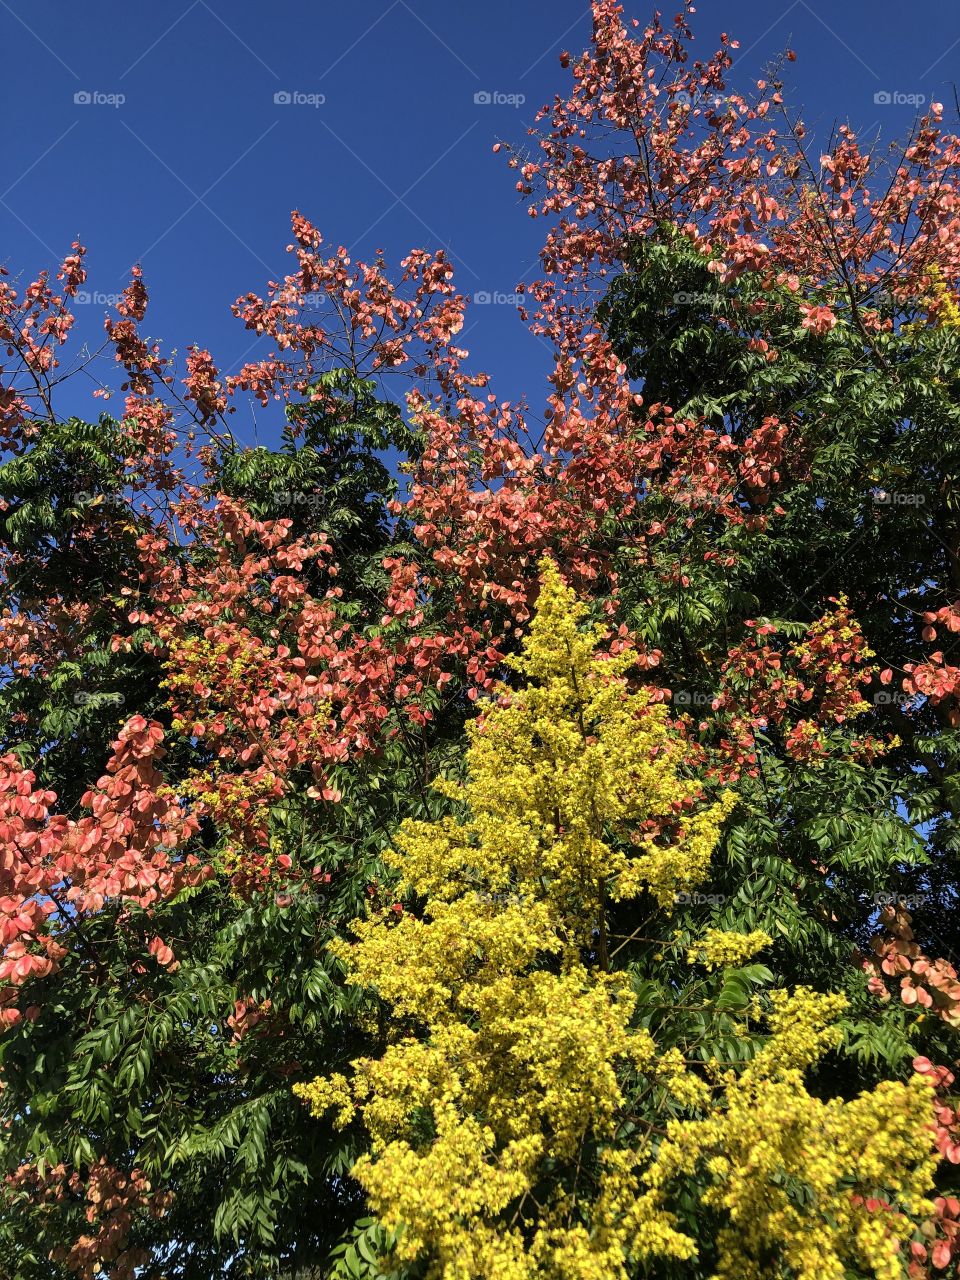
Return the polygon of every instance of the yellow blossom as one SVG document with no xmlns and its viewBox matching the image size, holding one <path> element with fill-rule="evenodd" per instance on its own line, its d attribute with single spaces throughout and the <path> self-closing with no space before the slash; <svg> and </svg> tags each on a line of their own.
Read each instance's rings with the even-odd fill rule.
<svg viewBox="0 0 960 1280">
<path fill-rule="evenodd" d="M 709 968 L 741 964 L 772 943 L 772 938 L 763 931 L 753 931 L 747 934 L 708 928 L 699 945 L 689 950 L 687 958 L 689 963 L 703 963 Z"/>
<path fill-rule="evenodd" d="M 546 561 L 537 612 L 514 668 L 527 683 L 491 706 L 471 728 L 464 786 L 442 785 L 461 815 L 402 825 L 388 859 L 419 911 L 377 914 L 354 924 L 355 941 L 333 944 L 351 982 L 375 991 L 392 1012 L 392 1034 L 380 1056 L 356 1058 L 345 1073 L 295 1087 L 317 1116 L 333 1110 L 337 1125 L 360 1121 L 370 1141 L 352 1171 L 385 1229 L 396 1234 L 395 1259 L 423 1264 L 427 1280 L 629 1280 L 641 1265 L 692 1260 L 698 1249 L 673 1207 L 677 1180 L 699 1178 L 705 1205 L 722 1219 L 719 1277 L 771 1275 L 763 1259 L 782 1256 L 806 1280 L 814 1257 L 825 1258 L 828 1277 L 851 1258 L 885 1267 L 906 1227 L 889 1215 L 878 1224 L 851 1197 L 851 1190 L 885 1183 L 913 1211 L 922 1209 L 932 1147 L 924 1125 L 930 1102 L 919 1086 L 890 1084 L 850 1103 L 819 1101 L 805 1092 L 802 1072 L 838 1042 L 842 997 L 773 992 L 765 1006 L 770 1040 L 738 1074 L 714 1064 L 695 1072 L 681 1047 L 660 1048 L 644 1026 L 628 973 L 613 971 L 606 936 L 610 906 L 642 895 L 658 904 L 663 928 L 677 892 L 703 883 L 732 795 L 706 801 L 691 771 L 685 739 L 662 705 L 624 682 L 636 655 L 597 656 L 600 630 L 581 627 L 585 610 Z M 709 963 L 731 963 L 753 954 L 771 939 L 712 930 L 696 950 Z M 669 1107 L 666 1127 L 634 1117 L 639 1100 L 653 1096 Z"/>
</svg>

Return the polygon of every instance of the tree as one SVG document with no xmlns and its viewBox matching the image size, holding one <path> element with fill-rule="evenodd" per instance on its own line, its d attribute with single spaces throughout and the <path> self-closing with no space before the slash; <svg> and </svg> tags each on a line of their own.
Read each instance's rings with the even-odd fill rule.
<svg viewBox="0 0 960 1280">
<path fill-rule="evenodd" d="M 447 1262 L 450 1238 L 524 1266 L 615 1266 L 682 1277 L 829 1264 L 859 1276 L 891 1274 L 898 1240 L 913 1278 L 956 1267 L 960 1122 L 953 1086 L 960 990 L 955 966 L 957 674 L 949 638 L 960 629 L 955 498 L 959 144 L 934 103 L 893 165 L 842 129 L 813 161 L 775 66 L 749 98 L 728 88 L 733 42 L 691 64 L 688 16 L 631 31 L 613 0 L 595 0 L 593 45 L 571 65 L 574 87 L 549 108 L 533 150 L 507 149 L 532 214 L 548 221 L 541 280 L 529 287 L 525 318 L 556 352 L 542 440 L 456 345 L 466 307 L 443 255 L 414 250 L 391 281 L 383 257 L 356 264 L 295 212 L 292 274 L 234 309 L 270 349 L 229 379 L 200 346 L 177 365 L 140 332 L 149 300 L 138 268 L 105 332 L 127 398 L 117 417 L 60 423 L 54 405 L 84 250 L 20 291 L 0 280 L 3 572 L 0 811 L 0 943 L 5 1185 L 0 1233 L 24 1280 L 34 1275 L 181 1274 L 375 1273 L 381 1255 L 409 1273 Z M 537 1202 L 551 1199 L 568 1235 L 549 1242 L 537 1211 L 491 1199 L 441 1230 L 389 1185 L 392 1121 L 358 1097 L 346 1129 L 307 1124 L 291 1088 L 362 1061 L 378 1080 L 404 1028 L 403 983 L 377 997 L 363 955 L 389 956 L 448 910 L 465 936 L 525 922 L 528 907 L 561 941 L 503 975 L 527 995 L 575 970 L 610 1033 L 606 1097 L 615 1116 L 645 1088 L 633 1047 L 692 1059 L 653 1088 L 675 1125 L 625 1134 L 584 1102 L 574 1143 L 586 1144 L 582 1206 L 566 1213 L 570 1147 L 553 1148 L 555 1112 L 535 1113 L 532 1060 L 510 1077 L 516 1114 L 544 1147 L 510 1172 Z M 430 783 L 460 779 L 467 721 L 498 725 L 526 698 L 512 673 L 534 620 L 544 555 L 603 627 L 609 674 L 629 651 L 624 697 L 675 746 L 675 785 L 738 796 L 709 863 L 684 885 L 639 878 L 634 894 L 557 905 L 538 881 L 525 903 L 476 904 L 441 850 L 437 831 L 473 830 L 461 797 Z M 230 432 L 231 408 L 245 395 L 285 411 L 280 449 L 240 450 Z M 453 878 L 446 888 L 384 852 L 409 820 Z M 453 1024 L 411 1019 L 413 1057 L 481 1025 L 465 991 Z M 497 1087 L 481 1039 L 467 1125 L 482 1125 Z M 730 1174 L 778 1105 L 790 1121 L 742 1179 Z M 934 1173 L 915 1123 L 923 1097 L 942 1162 Z M 431 1159 L 430 1116 L 416 1115 L 415 1158 Z M 630 998 L 610 996 L 613 933 Z M 870 1107 L 884 1148 L 858 1161 Z M 672 1213 L 669 1257 L 649 1233 Z M 618 1195 L 641 1206 L 626 1237 Z M 609 1209 L 612 1235 L 582 1237 Z M 677 833 L 664 827 L 653 844 L 666 857 Z M 487 761 L 498 792 L 508 758 Z M 544 1007 L 532 1044 L 553 1025 Z M 542 830 L 537 855 L 557 856 Z"/>
<path fill-rule="evenodd" d="M 129 382 L 123 420 L 58 423 L 52 408 L 56 340 L 69 332 L 69 300 L 83 279 L 82 258 L 64 264 L 60 297 L 40 282 L 3 295 L 11 389 L 5 407 L 11 457 L 0 473 L 6 508 L 4 717 L 10 733 L 3 769 L 3 928 L 6 1209 L 0 1230 L 21 1275 L 124 1273 L 146 1263 L 171 1275 L 302 1273 L 326 1254 L 359 1210 L 356 1190 L 343 1180 L 344 1147 L 304 1127 L 288 1078 L 356 1035 L 323 947 L 377 890 L 380 848 L 399 817 L 421 810 L 422 778 L 461 723 L 467 700 L 443 696 L 442 644 L 407 624 L 412 594 L 391 576 L 389 553 L 404 549 L 406 530 L 387 510 L 396 485 L 381 458 L 387 448 L 417 449 L 397 410 L 360 376 L 353 326 L 339 368 L 333 340 L 300 374 L 280 452 L 236 450 L 216 370 L 207 352 L 190 352 L 182 399 L 160 348 L 138 337 L 148 298 L 138 270 L 106 332 Z M 347 312 L 355 297 L 338 260 L 335 286 Z M 444 298 L 442 268 L 419 286 Z M 429 297 L 416 314 L 440 333 Z"/>
<path fill-rule="evenodd" d="M 901 1275 L 900 1247 L 931 1206 L 924 1196 L 936 1161 L 929 1121 L 931 1085 L 918 1073 L 909 1085 L 888 1081 L 850 1101 L 810 1096 L 802 1073 L 841 1042 L 835 1020 L 846 1001 L 806 989 L 766 991 L 772 973 L 749 959 L 772 942 L 768 934 L 707 931 L 686 956 L 698 968 L 695 981 L 675 979 L 673 1001 L 665 1007 L 650 1000 L 663 959 L 614 930 L 628 906 L 675 965 L 683 953 L 669 927 L 676 896 L 703 883 L 721 826 L 736 799 L 729 791 L 704 807 L 681 731 L 644 689 L 630 694 L 623 678 L 637 657 L 630 649 L 596 656 L 604 629 L 578 630 L 582 608 L 546 561 L 543 590 L 520 657 L 509 664 L 529 682 L 504 694 L 471 728 L 464 787 L 441 785 L 466 810 L 465 817 L 404 824 L 389 859 L 416 914 L 395 907 L 357 924 L 357 942 L 335 944 L 353 982 L 375 990 L 389 1010 L 380 1053 L 350 1061 L 349 1070 L 295 1089 L 319 1116 L 335 1109 L 340 1128 L 360 1117 L 371 1142 L 353 1169 L 388 1235 L 385 1242 L 399 1262 L 427 1263 L 427 1276 L 495 1275 L 573 1280 L 628 1276 L 653 1263 L 690 1263 L 688 1274 L 759 1275 L 770 1257 L 782 1259 L 801 1280 L 844 1275 L 868 1258 L 878 1276 Z M 727 1056 L 718 1046 L 736 1036 L 748 1053 Z"/>
</svg>

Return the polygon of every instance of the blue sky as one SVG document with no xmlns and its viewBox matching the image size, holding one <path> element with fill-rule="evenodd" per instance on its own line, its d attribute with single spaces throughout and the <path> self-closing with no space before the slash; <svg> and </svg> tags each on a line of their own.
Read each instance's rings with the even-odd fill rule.
<svg viewBox="0 0 960 1280">
<path fill-rule="evenodd" d="M 250 336 L 228 310 L 234 298 L 288 271 L 289 211 L 296 206 L 320 228 L 329 244 L 345 243 L 361 258 L 381 246 L 394 263 L 412 246 L 448 246 L 464 293 L 510 293 L 519 279 L 531 279 L 544 227 L 526 217 L 502 158 L 490 151 L 496 137 L 522 142 L 537 107 L 570 82 L 558 63 L 559 50 L 580 51 L 589 36 L 589 5 L 582 0 L 487 0 L 481 5 L 445 0 L 359 0 L 352 4 L 249 0 L 170 0 L 153 6 L 93 0 L 69 7 L 61 0 L 0 0 L 0 104 L 5 127 L 0 198 L 0 259 L 16 275 L 51 265 L 77 235 L 90 248 L 88 291 L 107 296 L 124 287 L 132 263 L 142 261 L 151 299 L 148 330 L 170 346 L 207 345 L 225 371 L 250 358 Z M 874 103 L 877 92 L 953 100 L 952 82 L 960 79 L 960 13 L 955 0 L 927 0 L 908 9 L 898 0 L 705 1 L 696 17 L 697 53 L 712 53 L 720 29 L 741 40 L 735 81 L 746 86 L 788 44 L 796 50 L 791 96 L 817 134 L 841 120 L 897 138 L 913 119 L 912 106 Z M 542 404 L 547 356 L 507 304 L 472 306 L 464 339 L 476 366 L 491 370 L 501 396 L 527 392 L 534 406 Z M 93 416 L 101 406 L 89 397 L 91 384 L 79 379 L 67 385 L 60 410 Z M 81 309 L 79 338 L 99 343 L 104 305 L 96 301 Z M 275 414 L 258 413 L 258 439 L 275 438 Z M 480 92 L 525 98 L 523 104 L 474 102 Z M 124 97 L 122 104 L 74 101 L 77 94 Z M 646 20 L 653 6 L 632 0 L 627 13 Z M 253 425 L 236 415 L 236 435 L 253 441 Z M 282 93 L 325 101 L 276 102 Z"/>
</svg>

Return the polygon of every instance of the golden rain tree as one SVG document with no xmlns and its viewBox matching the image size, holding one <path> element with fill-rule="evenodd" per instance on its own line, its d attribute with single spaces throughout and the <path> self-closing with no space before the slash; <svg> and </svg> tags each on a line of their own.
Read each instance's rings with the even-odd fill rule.
<svg viewBox="0 0 960 1280">
<path fill-rule="evenodd" d="M 683 1041 L 662 1047 L 644 1024 L 642 990 L 609 929 L 613 909 L 634 902 L 667 933 L 675 897 L 703 884 L 734 794 L 707 795 L 682 728 L 649 689 L 630 687 L 636 651 L 603 645 L 604 627 L 583 625 L 585 609 L 546 560 L 537 611 L 514 667 L 524 687 L 502 690 L 471 727 L 465 783 L 439 782 L 455 812 L 438 822 L 405 822 L 388 857 L 410 909 L 386 908 L 355 924 L 355 941 L 332 944 L 352 983 L 374 991 L 389 1013 L 387 1041 L 379 1054 L 351 1061 L 350 1069 L 294 1087 L 318 1117 L 332 1111 L 337 1126 L 356 1126 L 367 1144 L 352 1170 L 391 1243 L 393 1265 L 417 1264 L 431 1280 L 605 1280 L 670 1271 L 703 1276 L 703 1248 L 717 1277 L 900 1277 L 903 1245 L 931 1206 L 925 1198 L 934 1168 L 930 1088 L 919 1075 L 907 1083 L 889 1081 L 849 1101 L 814 1098 L 805 1089 L 803 1072 L 837 1045 L 844 998 L 800 988 L 754 995 L 742 1018 L 758 1049 L 746 1064 L 696 1060 Z M 687 951 L 709 992 L 712 972 L 743 963 L 770 942 L 765 934 L 712 930 Z M 697 1216 L 714 1224 L 704 1241 L 697 1239 Z"/>
</svg>

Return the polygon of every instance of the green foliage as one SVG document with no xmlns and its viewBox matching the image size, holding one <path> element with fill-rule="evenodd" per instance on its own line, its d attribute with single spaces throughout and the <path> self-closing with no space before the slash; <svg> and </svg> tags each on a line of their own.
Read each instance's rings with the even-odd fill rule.
<svg viewBox="0 0 960 1280">
<path fill-rule="evenodd" d="M 41 615 L 43 602 L 55 598 L 66 615 L 72 609 L 76 634 L 72 646 L 44 653 L 43 635 L 32 649 L 44 662 L 35 679 L 24 678 L 31 673 L 6 671 L 0 706 L 0 753 L 13 750 L 25 763 L 29 761 L 67 804 L 75 804 L 81 791 L 103 768 L 111 739 L 132 708 L 149 715 L 159 704 L 159 665 L 142 649 L 143 631 L 132 631 L 125 618 L 130 607 L 120 592 L 138 590 L 136 539 L 145 524 L 125 495 L 125 458 L 131 447 L 115 421 L 104 416 L 95 424 L 76 420 L 46 423 L 30 449 L 0 465 L 0 499 L 5 505 L 0 521 L 0 554 L 5 575 L 0 586 L 0 606 L 27 618 Z M 118 656 L 109 644 L 116 633 L 133 634 L 131 652 Z"/>
<path fill-rule="evenodd" d="M 37 989 L 38 1012 L 0 1039 L 4 1127 L 0 1160 L 8 1172 L 28 1161 L 42 1173 L 62 1163 L 83 1173 L 98 1159 L 141 1174 L 174 1197 L 162 1218 L 137 1210 L 127 1243 L 151 1258 L 150 1274 L 173 1280 L 319 1276 L 364 1206 L 348 1172 L 357 1155 L 356 1138 L 305 1121 L 291 1082 L 340 1065 L 382 1035 L 377 1010 L 341 974 L 324 949 L 360 913 L 383 880 L 382 849 L 404 816 L 430 817 L 440 800 L 424 791 L 424 778 L 449 768 L 465 708 L 442 708 L 434 697 L 435 721 L 420 735 L 387 733 L 383 750 L 330 772 L 343 800 L 322 806 L 306 798 L 307 776 L 270 813 L 271 840 L 295 857 L 301 879 L 281 894 L 277 884 L 239 896 L 224 875 L 145 910 L 113 904 L 82 923 L 64 921 L 70 945 L 57 973 Z M 34 602 L 54 596 L 87 609 L 73 649 L 47 654 L 33 671 L 9 670 L 0 690 L 0 747 L 17 753 L 74 813 L 82 790 L 102 773 L 119 726 L 133 713 L 156 718 L 167 728 L 165 775 L 172 784 L 208 763 L 207 748 L 173 731 L 160 658 L 145 649 L 151 630 L 130 624 L 123 585 L 140 591 L 136 538 L 151 522 L 124 497 L 126 444 L 115 422 L 46 424 L 30 450 L 0 468 L 5 606 L 30 614 Z M 259 518 L 291 518 L 297 532 L 323 531 L 335 545 L 343 616 L 359 627 L 379 624 L 384 577 L 378 559 L 405 536 L 388 512 L 397 449 L 410 457 L 418 446 L 395 407 L 376 401 L 373 385 L 338 372 L 320 379 L 313 401 L 291 408 L 282 446 L 222 454 L 209 490 L 241 498 Z M 82 1192 L 70 1191 L 44 1207 L 25 1192 L 9 1192 L 0 1211 L 0 1257 L 17 1260 L 11 1280 L 48 1280 L 68 1273 L 49 1257 L 89 1231 Z M 383 1241 L 372 1227 L 336 1254 L 336 1267 L 366 1266 Z M 178 964 L 167 970 L 147 952 L 155 935 L 174 948 Z M 208 859 L 217 863 L 224 837 L 207 823 L 200 835 Z M 201 542 L 185 542 L 180 557 L 202 568 L 211 554 Z M 262 1016 L 249 1030 L 237 1021 L 237 1000 Z M 111 645 L 114 634 L 133 641 L 130 653 Z M 320 570 L 310 588 L 324 594 Z"/>
<path fill-rule="evenodd" d="M 329 536 L 341 568 L 341 585 L 352 590 L 371 586 L 370 560 L 395 537 L 385 504 L 398 492 L 392 462 L 417 457 L 418 439 L 406 425 L 397 406 L 376 399 L 376 384 L 339 368 L 319 376 L 307 401 L 289 406 L 280 450 L 259 447 L 225 455 L 215 486 L 230 496 L 243 496 L 259 519 L 292 519 L 294 531 L 323 530 Z"/>
<path fill-rule="evenodd" d="M 756 767 L 737 783 L 741 798 L 710 885 L 713 901 L 679 908 L 685 930 L 706 923 L 733 930 L 764 929 L 776 939 L 769 956 L 779 983 L 812 982 L 822 989 L 845 989 L 855 1003 L 841 1052 L 856 1063 L 843 1069 L 861 1082 L 905 1065 L 916 1052 L 936 1054 L 944 1035 L 939 1027 L 905 1022 L 901 1007 L 877 1005 L 851 961 L 877 931 L 881 904 L 893 895 L 916 895 L 915 927 L 922 950 L 955 960 L 960 950 L 956 913 L 960 733 L 943 711 L 919 697 L 905 716 L 900 684 L 906 665 L 924 661 L 930 649 L 921 634 L 923 612 L 956 597 L 957 519 L 954 507 L 960 468 L 960 333 L 934 325 L 880 291 L 859 306 L 873 308 L 881 323 L 867 330 L 858 311 L 822 335 L 802 329 L 797 301 L 787 286 L 747 271 L 728 286 L 719 283 L 700 251 L 670 227 L 637 244 L 600 307 L 600 319 L 648 405 L 669 404 L 678 418 L 701 416 L 740 447 L 771 417 L 790 427 L 789 444 L 769 494 L 759 494 L 737 476 L 728 489 L 744 521 L 730 521 L 707 502 L 679 508 L 655 485 L 637 518 L 642 526 L 661 520 L 668 530 L 646 563 L 621 552 L 617 561 L 630 625 L 662 652 L 672 685 L 692 694 L 708 745 L 716 729 L 710 706 L 729 648 L 743 641 L 747 619 L 775 623 L 780 646 L 796 639 L 841 596 L 847 598 L 881 667 L 892 668 L 894 678 L 852 725 L 837 731 L 837 741 L 899 735 L 899 745 L 872 763 L 854 763 L 845 749 L 813 765 L 793 759 L 775 725 L 758 734 Z M 683 473 L 683 461 L 666 455 L 659 480 Z M 678 564 L 684 583 L 669 591 L 663 582 Z"/>
</svg>

